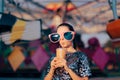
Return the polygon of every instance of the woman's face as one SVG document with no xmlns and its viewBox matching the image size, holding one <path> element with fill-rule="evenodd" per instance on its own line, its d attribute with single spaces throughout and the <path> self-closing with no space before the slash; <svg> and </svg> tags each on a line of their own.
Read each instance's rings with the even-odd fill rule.
<svg viewBox="0 0 120 80">
<path fill-rule="evenodd" d="M 60 36 L 59 44 L 60 44 L 62 48 L 70 48 L 68 47 L 72 46 L 72 41 L 67 40 L 64 38 L 64 34 L 65 32 L 69 32 L 70 30 L 69 31 L 68 27 L 64 26 L 60 26 L 57 30 L 57 32 Z"/>
</svg>

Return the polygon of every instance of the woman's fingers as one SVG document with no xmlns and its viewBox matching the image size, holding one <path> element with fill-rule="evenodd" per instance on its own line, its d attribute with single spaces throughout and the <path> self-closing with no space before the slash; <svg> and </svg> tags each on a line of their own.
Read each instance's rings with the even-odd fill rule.
<svg viewBox="0 0 120 80">
<path fill-rule="evenodd" d="M 54 58 L 51 62 L 51 66 L 53 69 L 57 68 L 55 66 L 56 62 L 56 58 Z"/>
<path fill-rule="evenodd" d="M 58 59 L 55 63 L 55 66 L 58 67 L 62 67 L 66 65 L 66 60 L 62 59 Z"/>
<path fill-rule="evenodd" d="M 54 69 L 59 67 L 63 67 L 66 66 L 66 60 L 64 59 L 59 58 L 55 57 L 52 61 L 51 63 L 51 67 L 55 68 Z"/>
</svg>

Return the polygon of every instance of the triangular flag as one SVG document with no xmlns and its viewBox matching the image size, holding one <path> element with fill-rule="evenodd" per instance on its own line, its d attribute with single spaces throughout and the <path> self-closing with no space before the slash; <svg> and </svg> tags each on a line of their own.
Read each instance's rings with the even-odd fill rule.
<svg viewBox="0 0 120 80">
<path fill-rule="evenodd" d="M 1 35 L 3 40 L 5 43 L 6 44 L 11 44 L 15 42 L 17 40 L 34 40 L 42 38 L 41 37 L 41 30 L 40 21 L 39 20 L 35 21 L 27 21 L 19 20 L 19 18 L 13 27 L 11 32 L 6 32 L 1 34 L 3 35 Z"/>
<path fill-rule="evenodd" d="M 3 42 L 4 40 L 5 44 L 11 44 L 17 40 L 20 39 L 24 31 L 25 25 L 25 21 L 19 20 L 17 20 L 17 21 L 13 27 L 11 31 L 12 32 L 5 32 L 1 34 L 2 40 Z"/>
<path fill-rule="evenodd" d="M 20 39 L 21 39 L 22 36 L 24 32 L 25 28 L 26 22 L 22 20 L 17 20 L 17 21 L 13 27 L 12 30 L 10 40 L 11 44 L 12 43 L 17 40 Z"/>
<path fill-rule="evenodd" d="M 15 23 L 16 21 L 16 17 L 10 14 L 3 13 L 1 16 L 0 21 L 0 33 L 4 32 L 8 32 L 9 31 L 10 32 L 12 28 L 12 27 Z"/>
<path fill-rule="evenodd" d="M 48 61 L 50 57 L 48 55 L 44 48 L 41 46 L 39 46 L 39 47 L 35 52 L 31 58 L 32 61 L 36 67 L 38 71 L 41 71 Z"/>
<path fill-rule="evenodd" d="M 104 70 L 105 65 L 106 65 L 109 60 L 109 57 L 101 47 L 98 47 L 96 50 L 96 51 L 92 57 L 93 61 L 97 64 L 95 65 L 99 65 L 97 66 L 102 70 Z"/>
<path fill-rule="evenodd" d="M 26 24 L 26 26 L 23 34 L 21 38 L 23 40 L 35 40 L 40 38 L 41 36 L 41 30 L 40 25 L 40 21 L 27 21 Z"/>
<path fill-rule="evenodd" d="M 10 64 L 14 71 L 16 71 L 20 65 L 25 59 L 25 57 L 21 51 L 21 48 L 17 46 L 16 45 L 12 53 L 8 56 L 8 60 Z"/>
</svg>

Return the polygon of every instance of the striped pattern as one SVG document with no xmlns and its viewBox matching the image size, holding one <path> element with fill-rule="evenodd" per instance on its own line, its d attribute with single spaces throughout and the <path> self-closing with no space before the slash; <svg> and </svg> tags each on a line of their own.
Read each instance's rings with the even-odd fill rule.
<svg viewBox="0 0 120 80">
<path fill-rule="evenodd" d="M 17 21 L 13 27 L 11 32 L 6 32 L 2 33 L 1 38 L 2 36 L 2 40 L 6 43 L 4 44 L 11 44 L 17 40 L 19 39 L 20 41 L 20 39 L 23 40 L 33 40 L 40 39 L 41 35 L 40 21 L 27 21 L 17 20 Z"/>
</svg>

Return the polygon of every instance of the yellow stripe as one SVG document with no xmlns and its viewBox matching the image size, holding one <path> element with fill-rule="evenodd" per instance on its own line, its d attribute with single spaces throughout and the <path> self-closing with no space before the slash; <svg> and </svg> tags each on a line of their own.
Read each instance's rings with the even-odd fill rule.
<svg viewBox="0 0 120 80">
<path fill-rule="evenodd" d="M 17 40 L 21 38 L 23 33 L 24 33 L 25 28 L 26 24 L 26 22 L 21 20 L 17 20 L 17 21 L 13 27 L 12 30 L 10 38 L 10 42 L 12 43 Z"/>
</svg>

